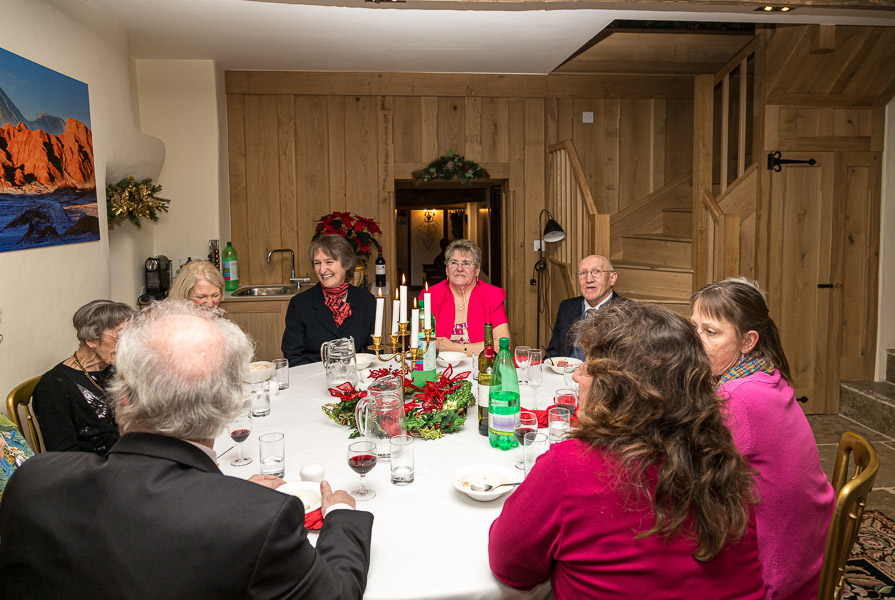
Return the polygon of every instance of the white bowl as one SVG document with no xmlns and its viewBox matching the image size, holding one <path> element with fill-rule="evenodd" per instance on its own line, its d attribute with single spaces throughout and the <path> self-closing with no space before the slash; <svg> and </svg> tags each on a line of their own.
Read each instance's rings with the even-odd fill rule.
<svg viewBox="0 0 895 600">
<path fill-rule="evenodd" d="M 468 357 L 463 352 L 447 351 L 443 351 L 438 354 L 436 362 L 440 367 L 446 368 L 449 366 L 456 367 L 464 359 Z"/>
<path fill-rule="evenodd" d="M 297 482 L 288 482 L 275 489 L 287 495 L 293 495 L 299 498 L 304 505 L 305 513 L 306 514 L 320 508 L 322 499 L 320 491 L 319 483 L 303 481 Z"/>
<path fill-rule="evenodd" d="M 360 353 L 356 355 L 356 365 L 358 370 L 366 369 L 370 365 L 378 359 L 374 354 L 370 353 Z"/>
<path fill-rule="evenodd" d="M 553 372 L 561 375 L 565 373 L 566 366 L 572 366 L 576 368 L 583 363 L 580 359 L 569 357 L 551 357 L 549 365 Z"/>
<path fill-rule="evenodd" d="M 252 384 L 260 383 L 268 380 L 274 375 L 274 367 L 272 362 L 266 361 L 257 361 L 250 364 L 245 379 L 246 382 Z"/>
<path fill-rule="evenodd" d="M 501 484 L 519 481 L 523 474 L 517 469 L 491 464 L 476 464 L 462 467 L 452 474 L 452 483 L 457 490 L 478 501 L 492 501 L 507 493 L 512 491 L 516 488 L 509 486 L 505 486 L 485 492 L 474 491 L 469 487 L 475 483 L 485 483 L 494 486 Z"/>
</svg>

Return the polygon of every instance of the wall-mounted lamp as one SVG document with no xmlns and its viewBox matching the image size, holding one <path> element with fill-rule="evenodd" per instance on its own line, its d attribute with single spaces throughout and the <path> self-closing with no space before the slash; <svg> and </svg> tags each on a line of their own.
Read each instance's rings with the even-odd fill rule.
<svg viewBox="0 0 895 600">
<path fill-rule="evenodd" d="M 425 209 L 423 212 L 424 221 L 427 223 L 433 223 L 436 213 L 435 209 Z"/>
</svg>

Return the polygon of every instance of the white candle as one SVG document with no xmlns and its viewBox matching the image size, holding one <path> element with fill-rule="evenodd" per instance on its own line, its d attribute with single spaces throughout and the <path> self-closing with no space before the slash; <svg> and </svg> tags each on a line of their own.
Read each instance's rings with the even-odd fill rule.
<svg viewBox="0 0 895 600">
<path fill-rule="evenodd" d="M 374 337 L 381 337 L 382 333 L 382 329 L 384 308 L 384 302 L 385 300 L 382 296 L 380 287 L 378 296 L 376 299 L 376 311 L 375 316 Z"/>
<path fill-rule="evenodd" d="M 397 336 L 399 332 L 399 321 L 400 303 L 397 298 L 393 300 L 392 317 L 392 335 Z"/>
<path fill-rule="evenodd" d="M 410 348 L 417 348 L 419 341 L 419 309 L 415 308 L 411 311 L 412 326 L 411 333 Z"/>
<path fill-rule="evenodd" d="M 431 328 L 431 295 L 428 289 L 428 283 L 426 283 L 426 289 L 423 297 L 424 299 L 424 328 Z"/>
<path fill-rule="evenodd" d="M 407 321 L 408 300 L 407 299 L 407 289 L 405 277 L 406 276 L 402 275 L 402 284 L 400 287 L 400 314 L 402 323 Z"/>
</svg>

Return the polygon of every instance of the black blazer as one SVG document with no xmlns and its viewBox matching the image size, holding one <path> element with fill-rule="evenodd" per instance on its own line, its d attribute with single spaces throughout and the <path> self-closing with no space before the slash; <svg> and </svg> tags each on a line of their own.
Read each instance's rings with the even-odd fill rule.
<svg viewBox="0 0 895 600">
<path fill-rule="evenodd" d="M 561 301 L 553 329 L 552 336 L 547 348 L 547 357 L 571 357 L 574 344 L 574 339 L 570 339 L 570 328 L 582 318 L 582 311 L 583 295 Z M 623 298 L 613 291 L 610 296 L 608 302 L 613 302 L 619 299 Z"/>
<path fill-rule="evenodd" d="M 294 366 L 321 361 L 320 354 L 321 345 L 325 342 L 350 336 L 354 337 L 356 352 L 364 352 L 367 346 L 372 344 L 375 316 L 375 297 L 366 290 L 349 285 L 347 295 L 352 314 L 339 327 L 335 322 L 331 312 L 324 302 L 324 295 L 320 283 L 310 289 L 294 296 L 290 301 L 285 320 L 285 327 L 281 347 L 284 356 L 288 359 L 290 366 Z"/>
<path fill-rule="evenodd" d="M 155 434 L 131 433 L 122 437 L 105 457 L 83 452 L 42 453 L 23 463 L 10 478 L 0 505 L 0 598 L 134 599 L 361 598 L 366 584 L 373 516 L 363 511 L 337 510 L 327 516 L 315 550 L 307 540 L 303 507 L 299 499 L 235 477 L 224 476 L 205 453 L 187 442 Z"/>
</svg>

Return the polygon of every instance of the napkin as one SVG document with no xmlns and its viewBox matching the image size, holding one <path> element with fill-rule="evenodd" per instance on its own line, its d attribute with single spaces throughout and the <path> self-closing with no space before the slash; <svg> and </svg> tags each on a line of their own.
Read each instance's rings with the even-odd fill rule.
<svg viewBox="0 0 895 600">
<path fill-rule="evenodd" d="M 305 519 L 305 525 L 308 530 L 318 530 L 322 528 L 323 522 L 323 518 L 321 510 L 319 508 L 306 514 Z"/>
<path fill-rule="evenodd" d="M 538 428 L 547 428 L 549 424 L 548 412 L 550 408 L 553 408 L 557 405 L 552 405 L 544 410 L 522 409 L 528 412 L 531 412 L 537 415 L 538 423 Z M 572 421 L 575 422 L 577 421 L 578 408 L 576 407 L 575 413 L 572 416 Z"/>
</svg>

